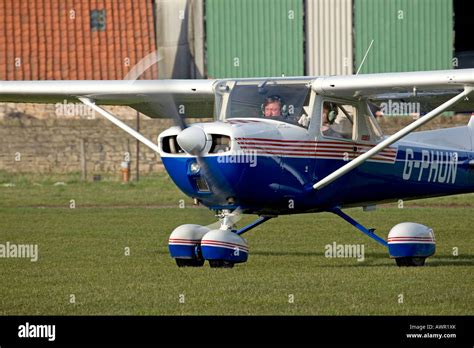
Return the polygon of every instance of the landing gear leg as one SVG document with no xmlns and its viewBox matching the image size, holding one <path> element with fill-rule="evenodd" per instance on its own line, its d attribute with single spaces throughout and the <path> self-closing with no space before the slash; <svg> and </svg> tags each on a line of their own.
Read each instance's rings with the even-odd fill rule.
<svg viewBox="0 0 474 348">
<path fill-rule="evenodd" d="M 388 244 L 385 240 L 374 233 L 375 229 L 368 229 L 346 214 L 340 209 L 339 208 L 335 208 L 330 211 L 339 216 L 352 225 L 368 236 L 373 239 L 378 243 L 387 248 L 388 248 Z"/>
</svg>

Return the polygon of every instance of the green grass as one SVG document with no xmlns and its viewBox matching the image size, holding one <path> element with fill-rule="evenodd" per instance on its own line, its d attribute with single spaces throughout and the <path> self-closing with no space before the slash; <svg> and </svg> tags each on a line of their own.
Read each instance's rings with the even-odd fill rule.
<svg viewBox="0 0 474 348">
<path fill-rule="evenodd" d="M 39 262 L 31 262 L 27 259 L 0 259 L 0 315 L 80 315 L 87 314 L 212 315 L 216 314 L 295 315 L 472 315 L 474 311 L 474 237 L 472 233 L 474 196 L 467 195 L 408 202 L 400 209 L 395 205 L 386 205 L 374 212 L 366 213 L 357 208 L 347 212 L 368 227 L 375 227 L 383 238 L 392 226 L 403 221 L 415 221 L 431 226 L 437 237 L 437 253 L 421 268 L 398 268 L 388 256 L 386 250 L 334 215 L 326 213 L 278 217 L 245 234 L 250 246 L 250 261 L 230 269 L 210 269 L 207 263 L 203 268 L 178 268 L 168 254 L 167 240 L 171 231 L 182 223 L 210 224 L 216 220 L 207 209 L 192 207 L 189 203 L 184 210 L 177 207 L 181 195 L 163 173 L 155 177 L 145 178 L 137 184 L 124 185 L 110 180 L 98 183 L 82 183 L 77 180 L 64 178 L 68 186 L 52 186 L 57 178 L 19 177 L 0 176 L 0 242 L 39 244 Z M 332 259 L 324 257 L 325 245 L 335 242 L 341 244 L 365 244 L 365 259 L 362 263 L 352 259 Z M 69 209 L 69 199 L 76 199 L 77 209 Z M 249 222 L 255 217 L 245 216 L 241 223 Z M 76 304 L 69 303 L 71 293 L 75 295 Z M 452 256 L 454 247 L 459 248 L 459 256 Z M 288 303 L 289 293 L 294 295 L 294 303 Z M 131 256 L 125 256 L 125 247 L 130 247 Z M 16 183 L 14 187 L 3 187 L 6 182 Z M 185 303 L 179 303 L 180 294 L 185 295 Z M 400 293 L 404 298 L 403 304 L 398 302 Z"/>
<path fill-rule="evenodd" d="M 102 181 L 98 182 L 89 181 L 85 182 L 80 181 L 80 175 L 61 175 L 41 176 L 29 174 L 16 175 L 0 172 L 0 207 L 69 207 L 71 198 L 75 201 L 76 207 L 112 206 L 116 207 L 166 205 L 179 206 L 180 200 L 184 200 L 185 205 L 192 204 L 192 200 L 179 191 L 167 174 L 163 172 L 152 176 L 143 176 L 139 182 L 131 181 L 125 184 L 119 182 L 117 176 L 105 176 Z"/>
</svg>

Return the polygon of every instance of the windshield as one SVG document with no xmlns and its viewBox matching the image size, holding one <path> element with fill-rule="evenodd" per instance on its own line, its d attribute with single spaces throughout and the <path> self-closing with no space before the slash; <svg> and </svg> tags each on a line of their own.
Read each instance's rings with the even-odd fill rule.
<svg viewBox="0 0 474 348">
<path fill-rule="evenodd" d="M 306 116 L 308 113 L 307 107 L 309 103 L 309 88 L 304 84 L 286 84 L 286 85 L 265 83 L 241 84 L 237 83 L 232 90 L 230 97 L 230 106 L 227 118 L 262 118 L 273 119 L 294 124 L 298 124 L 302 116 Z"/>
</svg>

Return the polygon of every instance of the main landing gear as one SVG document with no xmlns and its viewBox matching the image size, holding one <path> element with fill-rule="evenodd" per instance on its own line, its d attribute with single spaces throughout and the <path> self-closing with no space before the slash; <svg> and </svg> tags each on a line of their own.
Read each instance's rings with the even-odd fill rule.
<svg viewBox="0 0 474 348">
<path fill-rule="evenodd" d="M 416 223 L 410 222 L 406 222 L 395 225 L 390 231 L 388 235 L 388 242 L 375 234 L 373 229 L 368 229 L 337 208 L 333 208 L 332 212 L 351 224 L 365 234 L 380 244 L 388 249 L 390 257 L 395 259 L 396 263 L 399 267 L 405 266 L 423 266 L 427 257 L 432 256 L 435 252 L 436 246 L 435 237 L 432 229 L 426 226 Z"/>
</svg>

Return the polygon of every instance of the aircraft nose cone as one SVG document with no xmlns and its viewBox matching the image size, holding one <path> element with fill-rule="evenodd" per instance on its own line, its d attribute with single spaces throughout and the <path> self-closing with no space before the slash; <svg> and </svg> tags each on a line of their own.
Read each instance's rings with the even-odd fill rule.
<svg viewBox="0 0 474 348">
<path fill-rule="evenodd" d="M 183 130 L 179 133 L 177 137 L 177 141 L 179 145 L 186 153 L 194 155 L 199 155 L 205 148 L 207 141 L 207 136 L 203 129 L 194 125 Z"/>
</svg>

